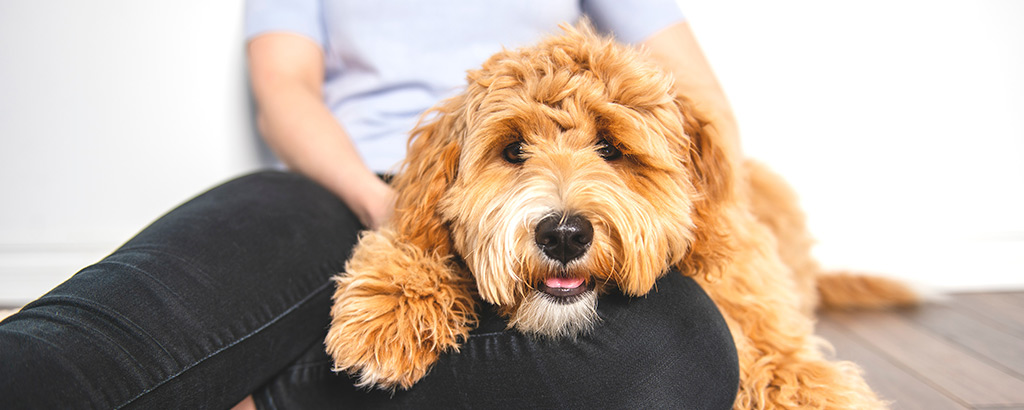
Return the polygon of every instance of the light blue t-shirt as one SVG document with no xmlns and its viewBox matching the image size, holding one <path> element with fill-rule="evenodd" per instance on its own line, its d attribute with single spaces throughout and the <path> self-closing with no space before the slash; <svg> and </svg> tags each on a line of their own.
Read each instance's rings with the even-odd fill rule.
<svg viewBox="0 0 1024 410">
<path fill-rule="evenodd" d="M 574 23 L 585 13 L 599 31 L 614 34 L 620 42 L 635 43 L 684 18 L 674 0 L 479 0 L 246 0 L 246 39 L 268 32 L 291 32 L 307 36 L 323 48 L 326 68 L 323 91 L 326 104 L 349 134 L 367 165 L 376 172 L 391 172 L 404 156 L 408 136 L 421 114 L 441 100 L 457 93 L 465 84 L 466 71 L 480 66 L 489 57 L 503 48 L 513 48 L 532 43 L 546 35 L 559 33 L 559 23 Z"/>
</svg>

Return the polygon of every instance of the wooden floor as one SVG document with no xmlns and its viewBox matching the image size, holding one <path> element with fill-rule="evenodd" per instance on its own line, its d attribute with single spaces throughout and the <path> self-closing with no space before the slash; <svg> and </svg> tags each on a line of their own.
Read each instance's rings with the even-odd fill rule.
<svg viewBox="0 0 1024 410">
<path fill-rule="evenodd" d="M 826 312 L 818 325 L 818 332 L 835 346 L 836 358 L 855 361 L 864 369 L 866 379 L 882 397 L 893 402 L 892 409 L 1024 409 L 1024 291 L 1014 292 L 953 294 L 943 301 L 932 303 L 916 309 L 893 312 Z"/>
</svg>

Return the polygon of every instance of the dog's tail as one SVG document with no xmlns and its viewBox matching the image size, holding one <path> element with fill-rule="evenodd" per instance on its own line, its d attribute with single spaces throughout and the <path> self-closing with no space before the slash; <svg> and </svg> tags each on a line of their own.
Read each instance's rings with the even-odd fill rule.
<svg viewBox="0 0 1024 410">
<path fill-rule="evenodd" d="M 923 291 L 898 280 L 877 276 L 856 273 L 842 272 L 829 272 L 817 276 L 816 280 L 817 290 L 820 297 L 820 308 L 829 309 L 883 309 L 912 307 L 920 304 L 926 299 Z"/>
</svg>

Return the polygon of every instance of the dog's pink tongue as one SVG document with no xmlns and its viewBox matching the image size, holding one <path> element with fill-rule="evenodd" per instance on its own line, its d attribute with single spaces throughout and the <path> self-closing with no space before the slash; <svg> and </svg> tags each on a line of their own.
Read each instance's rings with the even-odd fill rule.
<svg viewBox="0 0 1024 410">
<path fill-rule="evenodd" d="M 582 278 L 564 278 L 555 277 L 546 279 L 545 284 L 547 286 L 550 288 L 558 288 L 571 289 L 579 287 L 584 281 Z"/>
</svg>

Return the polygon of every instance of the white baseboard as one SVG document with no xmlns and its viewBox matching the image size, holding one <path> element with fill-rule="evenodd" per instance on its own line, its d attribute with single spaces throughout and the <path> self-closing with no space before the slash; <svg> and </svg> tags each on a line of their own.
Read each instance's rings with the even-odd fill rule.
<svg viewBox="0 0 1024 410">
<path fill-rule="evenodd" d="M 7 249 L 0 250 L 0 306 L 20 306 L 37 298 L 69 278 L 81 269 L 98 261 L 115 249 L 116 245 L 90 245 L 86 246 L 73 246 L 60 249 L 36 249 L 28 248 L 15 250 Z"/>
</svg>

